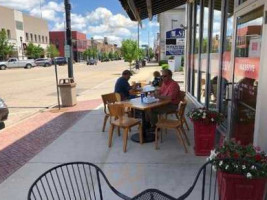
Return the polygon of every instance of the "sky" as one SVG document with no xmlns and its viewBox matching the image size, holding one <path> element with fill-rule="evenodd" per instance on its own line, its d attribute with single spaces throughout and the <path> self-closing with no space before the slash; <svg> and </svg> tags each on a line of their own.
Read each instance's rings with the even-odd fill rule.
<svg viewBox="0 0 267 200">
<path fill-rule="evenodd" d="M 108 37 L 110 43 L 118 44 L 120 46 L 122 40 L 128 38 L 137 40 L 137 23 L 130 20 L 120 3 L 119 0 L 70 0 L 72 7 L 72 13 L 71 17 L 72 21 L 72 30 L 80 31 L 86 34 L 88 38 L 94 37 L 96 39 L 101 39 L 104 37 Z M 19 10 L 34 16 L 41 17 L 47 20 L 49 25 L 49 29 L 52 31 L 64 30 L 64 0 L 0 0 L 0 5 Z M 150 46 L 153 46 L 154 39 L 159 28 L 155 15 L 152 21 L 144 20 L 142 29 L 140 29 L 140 45 L 150 43 Z"/>
</svg>

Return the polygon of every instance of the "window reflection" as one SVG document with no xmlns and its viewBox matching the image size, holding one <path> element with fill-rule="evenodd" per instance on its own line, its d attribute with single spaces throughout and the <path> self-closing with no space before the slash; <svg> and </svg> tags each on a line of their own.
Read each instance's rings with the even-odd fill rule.
<svg viewBox="0 0 267 200">
<path fill-rule="evenodd" d="M 261 8 L 253 11 L 243 16 L 237 18 L 237 32 L 235 54 L 234 83 L 235 81 L 234 90 L 234 100 L 233 113 L 234 123 L 233 136 L 243 144 L 245 145 L 253 142 L 254 127 L 256 107 L 256 103 L 258 82 L 260 61 L 261 42 L 262 36 L 263 12 L 263 6 Z"/>
<path fill-rule="evenodd" d="M 231 64 L 231 53 L 232 49 L 233 33 L 233 10 L 234 6 L 233 1 L 229 0 L 226 2 L 228 5 L 227 17 L 226 26 L 226 35 L 224 41 L 225 41 L 223 45 L 223 55 L 222 66 L 221 91 L 221 99 L 220 103 L 221 113 L 223 113 L 225 118 L 225 120 L 223 124 L 223 126 L 227 128 L 228 124 L 227 122 L 228 116 L 228 100 L 227 93 L 229 93 L 229 89 L 230 85 L 229 84 L 231 80 L 231 72 L 230 68 Z"/>
<path fill-rule="evenodd" d="M 200 70 L 201 74 L 200 80 L 201 78 L 200 87 L 200 102 L 204 104 L 205 104 L 206 88 L 206 75 L 208 56 L 208 30 L 209 14 L 209 10 L 208 5 L 209 1 L 208 0 L 204 0 L 203 19 L 203 34 L 202 39 L 201 58 L 201 66 Z"/>
<path fill-rule="evenodd" d="M 220 52 L 221 31 L 221 21 L 222 17 L 221 6 L 221 1 L 219 0 L 215 0 L 214 3 L 213 15 L 212 30 L 212 36 L 211 41 L 212 39 L 210 58 L 210 82 L 209 89 L 210 87 L 209 100 L 209 108 L 214 109 L 216 109 L 216 105 L 218 93 L 218 84 L 219 66 L 220 56 L 219 52 Z"/>
<path fill-rule="evenodd" d="M 200 6 L 199 1 L 200 0 L 196 1 L 196 6 L 195 10 L 196 14 L 195 16 L 196 16 L 194 27 L 195 25 L 195 40 L 194 53 L 193 57 L 194 63 L 194 82 L 194 96 L 197 97 L 198 92 L 198 75 L 199 61 L 198 63 L 199 56 L 198 58 L 199 52 L 199 38 L 200 34 L 199 30 L 200 18 Z"/>
</svg>

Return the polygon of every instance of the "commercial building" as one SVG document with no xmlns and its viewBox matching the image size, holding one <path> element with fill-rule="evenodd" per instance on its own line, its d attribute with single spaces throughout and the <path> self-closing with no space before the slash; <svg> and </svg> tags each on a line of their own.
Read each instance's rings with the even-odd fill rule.
<svg viewBox="0 0 267 200">
<path fill-rule="evenodd" d="M 10 43 L 14 45 L 14 56 L 22 59 L 26 58 L 25 53 L 25 49 L 27 44 L 31 42 L 36 45 L 40 45 L 42 48 L 46 49 L 49 44 L 49 33 L 47 21 L 37 17 L 30 16 L 26 14 L 16 10 L 0 6 L 1 19 L 0 22 L 0 30 L 5 30 L 7 34 Z"/>
<path fill-rule="evenodd" d="M 86 35 L 86 34 L 76 31 L 72 31 L 72 39 L 73 55 L 73 59 L 77 62 L 79 62 L 83 60 L 83 53 L 88 47 L 89 42 L 88 41 Z M 60 55 L 60 56 L 64 57 L 65 55 L 64 51 L 64 47 L 66 40 L 66 36 L 65 31 L 51 31 L 53 32 L 49 32 L 50 39 L 50 43 L 55 45 L 59 51 Z"/>
<path fill-rule="evenodd" d="M 217 128 L 217 134 L 218 138 L 235 138 L 245 144 L 251 143 L 264 149 L 267 150 L 267 102 L 265 99 L 267 95 L 266 84 L 267 86 L 267 58 L 266 54 L 267 50 L 267 0 L 196 0 L 192 1 L 178 0 L 171 0 L 167 3 L 162 1 L 151 0 L 152 6 L 148 9 L 145 0 L 136 0 L 134 8 L 132 4 L 128 5 L 127 0 L 120 0 L 122 5 L 125 9 L 132 20 L 140 20 L 144 19 L 184 4 L 187 4 L 186 15 L 186 57 L 185 61 L 186 65 L 186 91 L 189 98 L 197 107 L 205 107 L 219 111 L 225 116 L 225 120 L 223 124 Z"/>
</svg>

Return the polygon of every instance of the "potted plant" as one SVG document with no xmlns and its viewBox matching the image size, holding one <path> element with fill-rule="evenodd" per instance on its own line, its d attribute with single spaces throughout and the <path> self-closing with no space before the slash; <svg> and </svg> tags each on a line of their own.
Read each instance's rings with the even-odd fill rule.
<svg viewBox="0 0 267 200">
<path fill-rule="evenodd" d="M 218 111 L 212 111 L 205 108 L 197 108 L 192 110 L 192 111 L 188 113 L 188 117 L 190 118 L 194 125 L 194 135 L 195 145 L 194 149 L 195 151 L 195 155 L 200 156 L 207 156 L 209 155 L 211 150 L 214 148 L 215 138 L 216 125 L 220 124 L 222 123 L 224 118 L 222 114 L 217 112 Z"/>
<path fill-rule="evenodd" d="M 208 160 L 212 161 L 213 169 L 217 170 L 218 174 L 218 178 L 217 178 L 219 190 L 220 200 L 233 200 L 240 199 L 259 200 L 263 200 L 266 194 L 267 172 L 267 156 L 264 151 L 261 151 L 259 147 L 255 147 L 251 145 L 244 146 L 234 140 L 225 141 L 223 145 L 219 147 L 212 151 Z"/>
</svg>

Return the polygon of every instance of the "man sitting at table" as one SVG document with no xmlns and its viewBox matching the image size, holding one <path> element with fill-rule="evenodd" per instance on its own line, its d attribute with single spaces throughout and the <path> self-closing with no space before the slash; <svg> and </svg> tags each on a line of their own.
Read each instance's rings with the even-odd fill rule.
<svg viewBox="0 0 267 200">
<path fill-rule="evenodd" d="M 180 88 L 177 82 L 172 79 L 172 71 L 168 69 L 164 69 L 166 70 L 162 70 L 162 78 L 163 82 L 158 94 L 155 95 L 156 98 L 162 99 L 166 99 L 171 100 L 171 103 L 168 104 L 164 106 L 152 109 L 150 115 L 150 121 L 152 128 L 154 128 L 158 120 L 158 115 L 176 111 L 178 108 L 180 101 L 180 97 L 179 99 L 180 93 Z"/>
<path fill-rule="evenodd" d="M 129 70 L 124 70 L 122 73 L 122 75 L 117 81 L 115 85 L 115 92 L 120 94 L 121 96 L 121 100 L 123 100 L 135 98 L 135 95 L 131 95 L 131 94 L 135 88 L 134 87 L 136 86 L 130 86 L 129 82 L 128 82 L 132 74 Z"/>
</svg>

